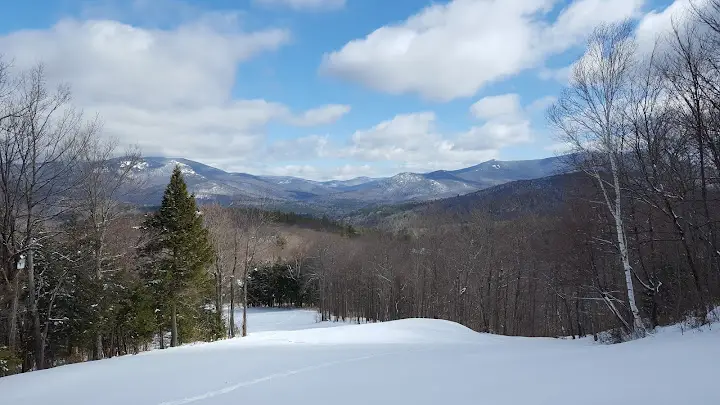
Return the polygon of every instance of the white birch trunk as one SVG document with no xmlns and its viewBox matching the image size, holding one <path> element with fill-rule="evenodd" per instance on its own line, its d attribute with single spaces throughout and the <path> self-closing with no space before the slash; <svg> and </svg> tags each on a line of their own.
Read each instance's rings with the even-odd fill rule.
<svg viewBox="0 0 720 405">
<path fill-rule="evenodd" d="M 636 303 L 632 275 L 633 270 L 630 261 L 629 254 L 624 229 L 621 207 L 621 190 L 619 182 L 617 163 L 614 156 L 609 153 L 615 196 L 614 211 L 612 212 L 615 224 L 619 250 L 624 272 L 629 306 L 633 317 L 633 332 L 637 335 L 644 336 L 644 325 L 640 316 L 640 313 Z"/>
</svg>

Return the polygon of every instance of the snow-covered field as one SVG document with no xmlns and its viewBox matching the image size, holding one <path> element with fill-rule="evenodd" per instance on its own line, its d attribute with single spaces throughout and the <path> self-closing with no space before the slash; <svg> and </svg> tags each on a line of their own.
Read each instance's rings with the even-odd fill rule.
<svg viewBox="0 0 720 405">
<path fill-rule="evenodd" d="M 248 308 L 248 332 L 251 333 L 271 331 L 282 331 L 299 330 L 340 326 L 351 323 L 352 322 L 320 322 L 320 315 L 316 310 L 304 309 Z M 239 329 L 242 322 L 242 309 L 235 309 L 235 322 Z"/>
<path fill-rule="evenodd" d="M 347 404 L 377 405 L 386 404 L 554 404 L 653 404 L 720 404 L 720 391 L 717 387 L 720 370 L 720 328 L 682 333 L 676 328 L 665 328 L 647 339 L 611 346 L 594 344 L 591 339 L 574 340 L 517 338 L 478 334 L 452 322 L 415 319 L 363 325 L 319 324 L 311 311 L 252 311 L 249 320 L 250 337 L 205 344 L 200 344 L 89 363 L 67 366 L 0 379 L 0 404 L 6 405 L 96 405 L 155 405 L 296 404 L 300 405 Z"/>
</svg>

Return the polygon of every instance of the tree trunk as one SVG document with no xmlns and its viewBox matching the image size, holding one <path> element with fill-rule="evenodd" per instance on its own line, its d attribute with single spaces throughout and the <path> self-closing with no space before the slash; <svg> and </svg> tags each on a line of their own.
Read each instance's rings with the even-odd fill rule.
<svg viewBox="0 0 720 405">
<path fill-rule="evenodd" d="M 698 273 L 697 267 L 693 258 L 693 254 L 689 245 L 685 231 L 682 225 L 679 223 L 678 218 L 672 206 L 668 200 L 664 198 L 664 202 L 674 226 L 677 232 L 683 247 L 686 259 L 691 272 L 701 306 L 706 312 L 709 307 L 706 303 L 703 286 Z"/>
<path fill-rule="evenodd" d="M 247 305 L 248 307 L 247 295 L 248 287 L 247 289 L 248 279 L 248 272 L 246 268 L 245 272 L 243 286 L 243 309 L 242 332 L 242 337 L 247 337 Z"/>
<path fill-rule="evenodd" d="M 99 331 L 95 336 L 95 347 L 94 360 L 99 360 L 103 358 L 103 350 L 102 335 Z"/>
<path fill-rule="evenodd" d="M 16 353 L 17 349 L 17 343 L 18 323 L 17 319 L 18 315 L 20 295 L 20 285 L 19 287 L 20 274 L 18 273 L 15 277 L 13 283 L 13 295 L 10 312 L 8 330 L 8 346 L 12 353 Z"/>
<path fill-rule="evenodd" d="M 28 284 L 30 313 L 32 320 L 33 352 L 36 370 L 42 370 L 44 367 L 44 348 L 38 309 L 37 304 L 37 296 L 34 269 L 34 252 L 32 248 L 29 248 L 27 256 Z"/>
<path fill-rule="evenodd" d="M 616 226 L 618 230 L 618 240 L 625 277 L 629 305 L 633 318 L 633 331 L 641 336 L 644 334 L 644 325 L 640 316 L 639 310 L 636 303 L 634 291 L 634 287 L 632 277 L 632 268 L 629 259 L 628 249 L 625 243 L 625 237 L 621 221 L 616 221 Z"/>
<path fill-rule="evenodd" d="M 96 235 L 101 235 L 98 242 L 98 246 L 95 252 L 95 275 L 99 283 L 102 283 L 102 251 L 104 244 L 102 236 L 99 231 L 96 224 L 96 230 L 95 228 Z M 96 344 L 94 360 L 101 360 L 104 356 L 102 334 L 99 330 L 95 337 L 95 346 Z M 99 305 L 98 307 L 100 310 L 101 308 Z M 101 325 L 97 325 L 98 327 Z"/>
<path fill-rule="evenodd" d="M 215 303 L 216 311 L 218 314 L 222 314 L 222 285 L 223 281 L 221 273 L 218 271 L 215 276 L 216 278 L 216 294 Z"/>
<path fill-rule="evenodd" d="M 613 178 L 613 184 L 615 196 L 615 200 L 613 216 L 615 224 L 619 250 L 624 272 L 629 306 L 633 317 L 633 332 L 640 336 L 644 335 L 645 328 L 641 318 L 639 310 L 636 303 L 632 274 L 633 270 L 630 262 L 621 209 L 621 193 L 620 182 L 618 174 L 619 169 L 615 158 L 611 152 L 610 157 L 611 170 Z"/>
<path fill-rule="evenodd" d="M 233 269 L 233 273 L 231 278 L 230 293 L 230 306 L 229 337 L 234 339 L 236 330 L 235 321 L 235 315 L 234 317 L 235 309 L 235 269 Z"/>
<path fill-rule="evenodd" d="M 178 335 L 177 320 L 177 316 L 176 299 L 172 299 L 171 318 L 171 347 L 175 347 L 178 346 Z"/>
<path fill-rule="evenodd" d="M 576 298 L 575 301 L 575 310 L 576 318 L 577 330 L 578 338 L 581 338 L 585 336 L 585 332 L 582 321 L 581 320 L 581 300 L 580 300 Z"/>
<path fill-rule="evenodd" d="M 707 186 L 707 179 L 705 157 L 705 145 L 704 138 L 705 128 L 701 113 L 701 108 L 698 97 L 695 97 L 695 110 L 697 115 L 698 127 L 698 132 L 697 139 L 699 151 L 699 160 L 701 180 L 701 194 L 703 205 L 703 209 L 706 223 L 709 224 L 709 229 L 711 244 L 708 260 L 709 268 L 712 269 L 713 257 L 712 249 L 717 251 L 717 245 L 713 222 L 710 212 L 708 203 Z M 705 303 L 703 289 L 702 285 L 698 285 L 701 303 L 705 312 L 710 311 L 711 307 Z M 697 285 L 699 283 L 699 279 L 696 273 L 693 273 Z"/>
</svg>

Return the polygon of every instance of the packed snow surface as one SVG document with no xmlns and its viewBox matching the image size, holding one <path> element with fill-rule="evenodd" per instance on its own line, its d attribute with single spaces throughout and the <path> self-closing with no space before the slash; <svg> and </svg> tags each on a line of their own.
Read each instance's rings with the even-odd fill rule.
<svg viewBox="0 0 720 405">
<path fill-rule="evenodd" d="M 205 344 L 198 344 L 0 378 L 0 404 L 17 405 L 51 404 L 156 405 L 296 404 L 300 405 L 351 404 L 524 404 L 654 404 L 720 404 L 720 391 L 716 387 L 720 373 L 720 328 L 682 332 L 676 327 L 664 328 L 648 338 L 612 346 L 596 344 L 590 339 L 571 340 L 540 338 L 515 338 L 476 333 L 455 323 L 438 320 L 414 319 L 383 323 L 356 325 L 317 322 L 313 311 L 252 311 L 249 317 L 250 337 Z"/>
</svg>

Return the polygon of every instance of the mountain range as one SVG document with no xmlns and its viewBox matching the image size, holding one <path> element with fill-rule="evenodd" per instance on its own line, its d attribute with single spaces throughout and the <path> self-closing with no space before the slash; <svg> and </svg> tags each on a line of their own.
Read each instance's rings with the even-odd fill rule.
<svg viewBox="0 0 720 405">
<path fill-rule="evenodd" d="M 126 202 L 147 206 L 159 204 L 162 194 L 174 167 L 179 164 L 189 188 L 200 202 L 219 202 L 225 204 L 265 205 L 269 208 L 291 210 L 299 213 L 318 214 L 331 214 L 380 205 L 428 201 L 464 195 L 508 182 L 541 178 L 566 172 L 566 157 L 560 156 L 534 160 L 508 161 L 492 160 L 458 170 L 442 170 L 425 173 L 413 173 L 407 172 L 384 178 L 360 177 L 346 180 L 317 181 L 287 176 L 261 176 L 244 173 L 227 172 L 195 161 L 181 158 L 147 157 L 134 164 L 132 175 L 140 180 L 141 186 L 123 195 Z M 118 160 L 117 164 L 121 166 L 130 163 Z"/>
</svg>

